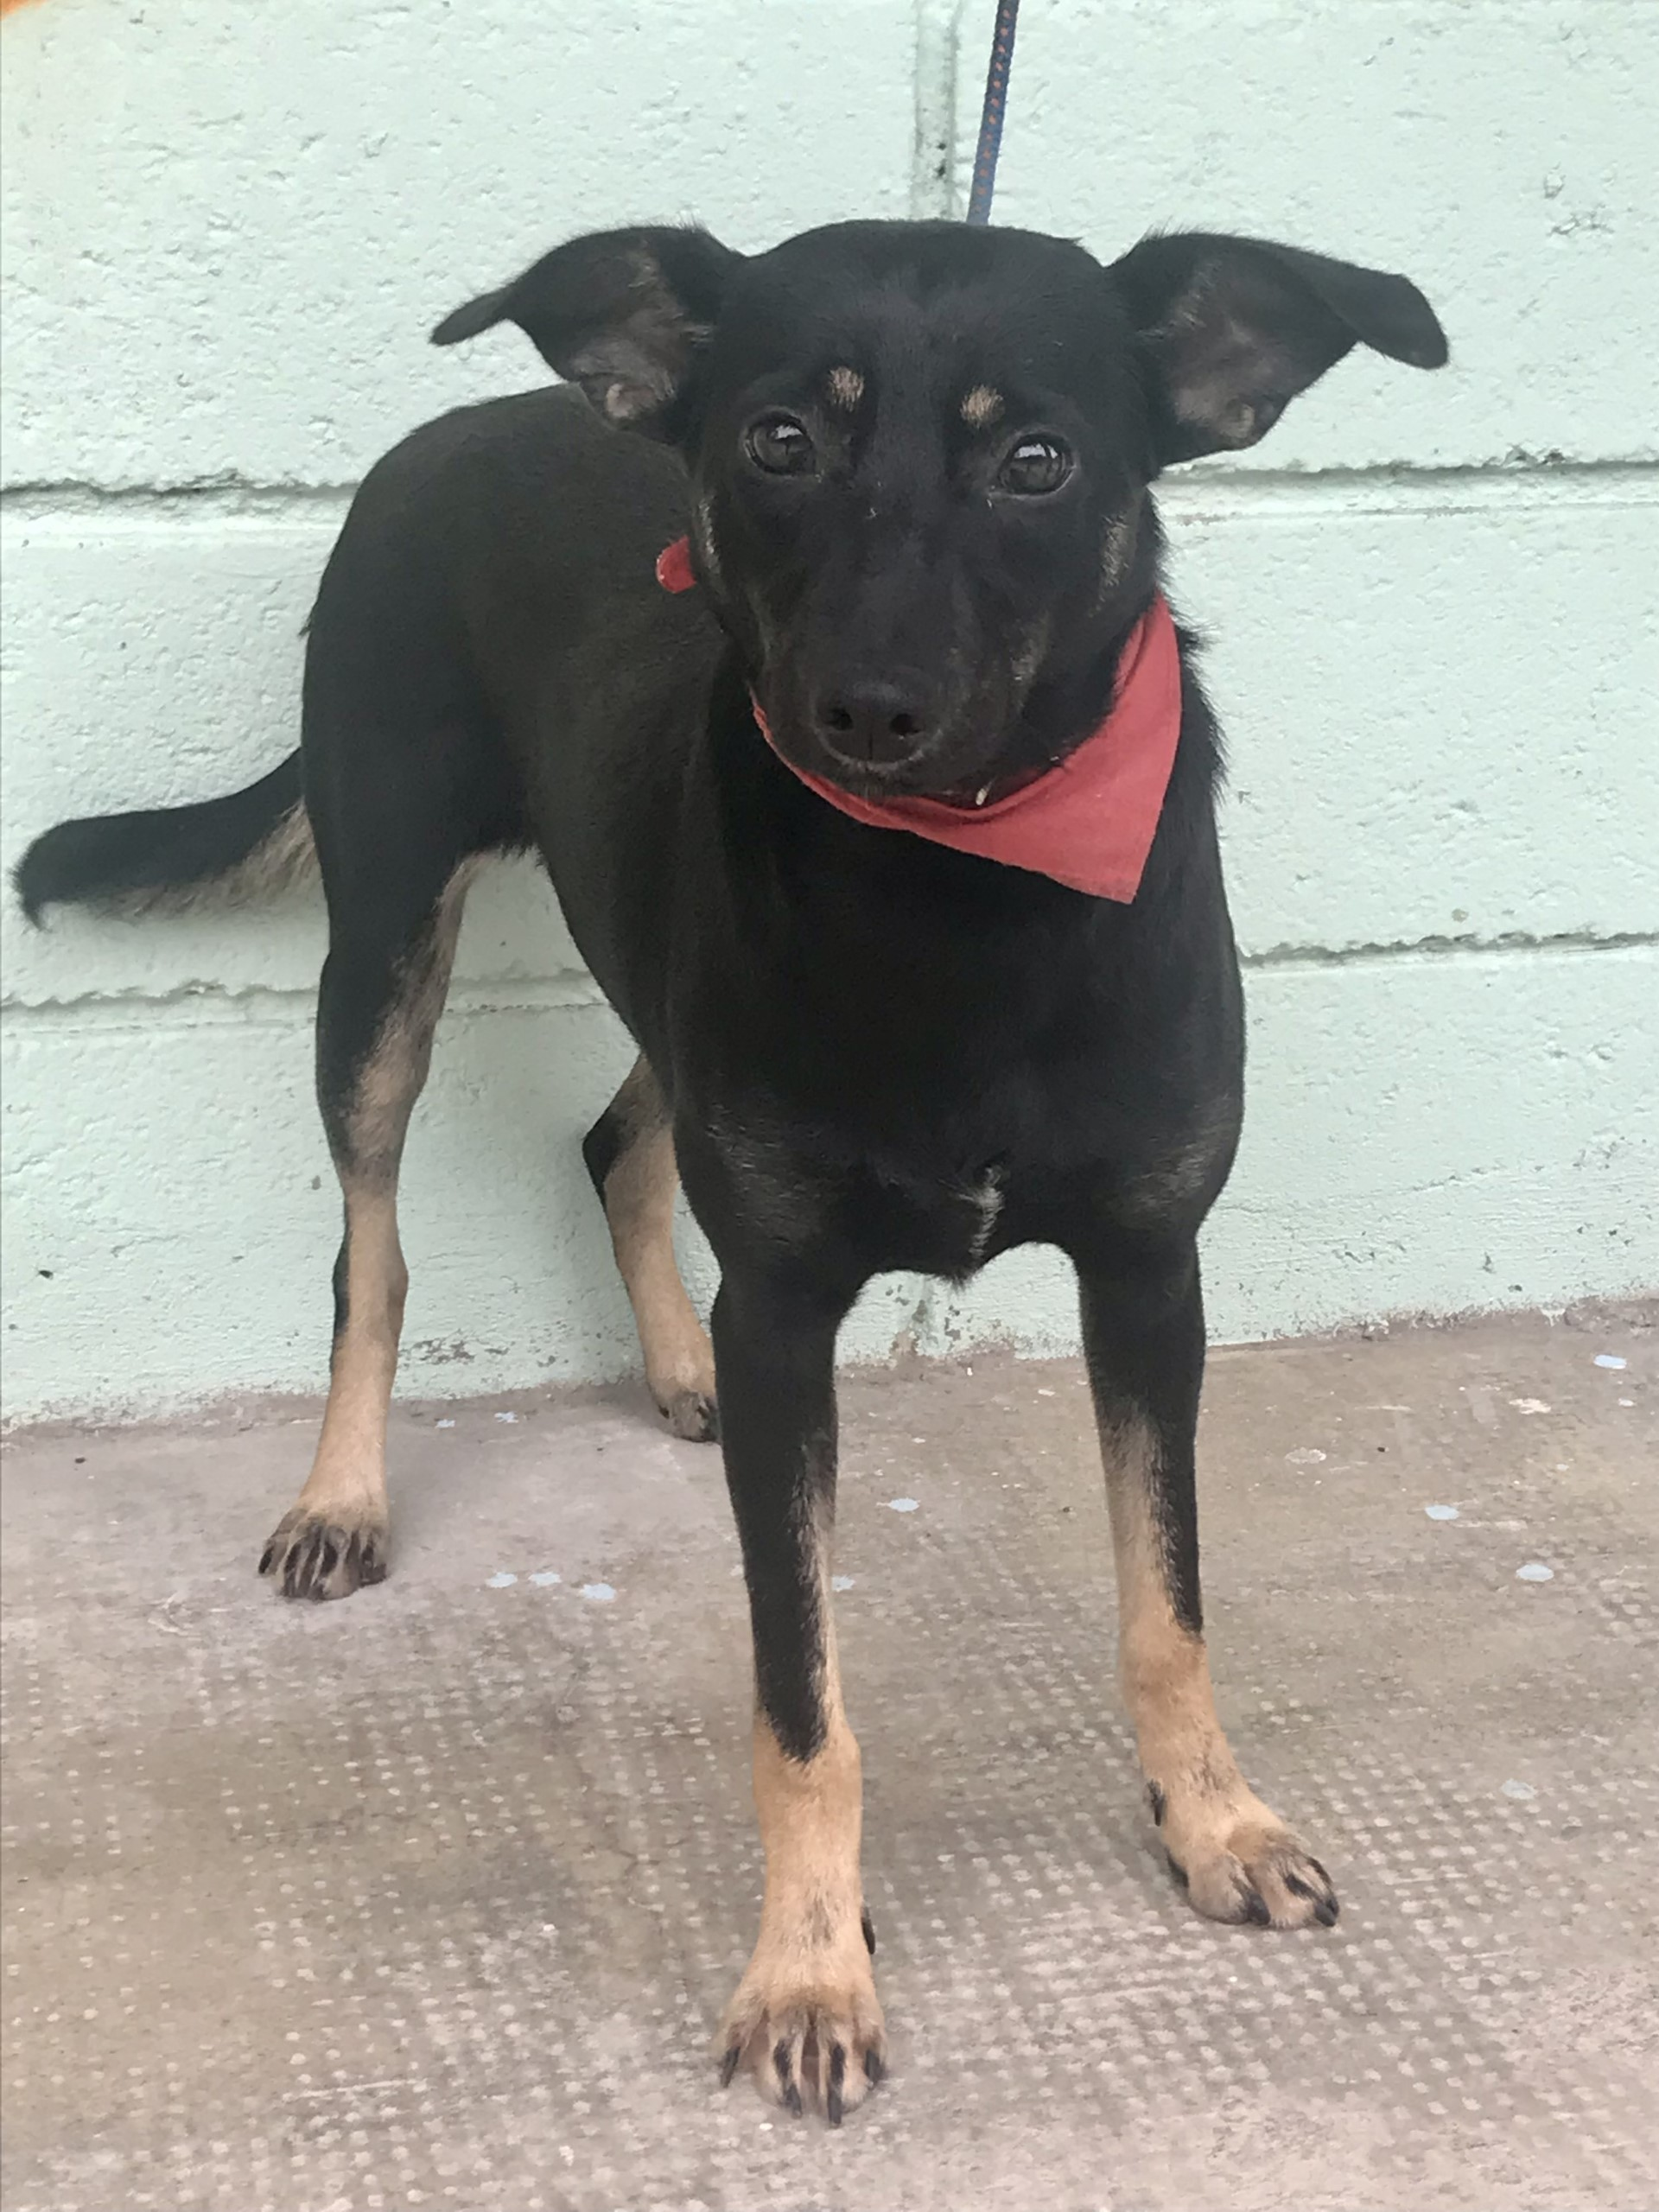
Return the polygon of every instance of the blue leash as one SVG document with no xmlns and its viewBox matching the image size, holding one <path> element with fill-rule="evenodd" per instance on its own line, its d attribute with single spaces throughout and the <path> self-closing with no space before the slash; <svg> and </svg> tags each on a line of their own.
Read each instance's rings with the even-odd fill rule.
<svg viewBox="0 0 1659 2212">
<path fill-rule="evenodd" d="M 1001 138 L 1015 35 L 1019 0 L 999 0 L 974 166 L 969 200 L 965 219 L 970 225 L 983 226 L 988 223 Z"/>
</svg>

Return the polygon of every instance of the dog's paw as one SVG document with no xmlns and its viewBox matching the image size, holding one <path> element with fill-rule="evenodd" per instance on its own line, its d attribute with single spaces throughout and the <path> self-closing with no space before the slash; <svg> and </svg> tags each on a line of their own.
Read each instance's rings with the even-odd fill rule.
<svg viewBox="0 0 1659 2212">
<path fill-rule="evenodd" d="M 1209 1834 L 1191 1833 L 1169 1847 L 1169 1866 L 1196 1910 L 1207 1917 L 1226 1923 L 1292 1929 L 1315 1923 L 1327 1928 L 1335 1925 L 1340 1910 L 1330 1875 L 1294 1833 L 1263 1811 L 1218 1821 Z"/>
<path fill-rule="evenodd" d="M 726 2012 L 721 2035 L 721 2080 L 728 2085 L 741 2067 L 748 2067 L 763 2094 L 796 2116 L 811 2107 L 835 2126 L 882 2080 L 887 2068 L 885 2024 L 861 1936 L 859 1964 L 798 1962 L 793 1970 L 769 1969 L 758 1953 Z"/>
<path fill-rule="evenodd" d="M 658 1409 L 672 1434 L 690 1441 L 709 1442 L 718 1440 L 719 1423 L 717 1406 L 712 1383 L 706 1389 L 696 1388 L 675 1389 L 658 1397 Z"/>
<path fill-rule="evenodd" d="M 320 1600 L 349 1595 L 360 1586 L 382 1581 L 386 1574 L 387 1528 L 385 1519 L 330 1516 L 298 1505 L 283 1516 L 265 1547 L 259 1561 L 258 1573 L 274 1581 L 283 1598 Z"/>
</svg>

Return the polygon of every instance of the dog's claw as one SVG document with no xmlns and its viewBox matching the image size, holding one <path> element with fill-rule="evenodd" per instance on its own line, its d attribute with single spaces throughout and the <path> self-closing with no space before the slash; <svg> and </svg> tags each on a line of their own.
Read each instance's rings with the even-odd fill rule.
<svg viewBox="0 0 1659 2212">
<path fill-rule="evenodd" d="M 828 2086 L 825 2094 L 825 2109 L 828 2123 L 832 2126 L 840 2127 L 843 2115 L 843 2096 L 847 2056 L 846 2048 L 837 2042 L 831 2050 Z"/>
<path fill-rule="evenodd" d="M 1256 1821 L 1238 1822 L 1217 1849 L 1209 1839 L 1189 1839 L 1184 1865 L 1167 1853 L 1171 1873 L 1194 1906 L 1207 1917 L 1226 1923 L 1287 1929 L 1314 1924 L 1331 1929 L 1338 1918 L 1338 1901 L 1327 1872 L 1287 1828 Z"/>
<path fill-rule="evenodd" d="M 687 1440 L 701 1442 L 717 1442 L 720 1434 L 717 1402 L 712 1390 L 683 1389 L 658 1399 L 660 1412 L 672 1433 Z"/>
<path fill-rule="evenodd" d="M 1310 1859 L 1310 1864 L 1318 1869 L 1326 1884 L 1326 1891 L 1324 1894 L 1294 1874 L 1287 1873 L 1283 1877 L 1287 1890 L 1293 1895 L 1312 1904 L 1313 1916 L 1319 1925 L 1328 1928 L 1335 1925 L 1339 1916 L 1339 1906 L 1330 1884 L 1330 1878 L 1318 1863 Z"/>
<path fill-rule="evenodd" d="M 815 2113 L 838 2128 L 882 2078 L 885 2031 L 861 1948 L 850 1949 L 843 1942 L 841 1956 L 848 1974 L 844 1983 L 826 1982 L 812 1988 L 779 1986 L 769 2005 L 755 2006 L 741 1987 L 725 2017 L 714 2051 L 722 2088 L 747 2069 L 763 2098 L 795 2117 Z"/>
<path fill-rule="evenodd" d="M 385 1524 L 364 1525 L 325 1520 L 308 1509 L 296 1508 L 284 1518 L 260 1553 L 259 1574 L 274 1580 L 285 1599 L 321 1600 L 348 1595 L 358 1588 L 385 1580 Z"/>
</svg>

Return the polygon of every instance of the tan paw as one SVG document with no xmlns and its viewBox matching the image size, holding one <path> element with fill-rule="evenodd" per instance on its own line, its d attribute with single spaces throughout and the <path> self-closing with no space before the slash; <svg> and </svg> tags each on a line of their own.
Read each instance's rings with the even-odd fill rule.
<svg viewBox="0 0 1659 2212">
<path fill-rule="evenodd" d="M 1172 1807 L 1165 1834 L 1170 1867 L 1196 1910 L 1206 1916 L 1224 1923 L 1292 1929 L 1315 1923 L 1332 1928 L 1338 1919 L 1338 1902 L 1329 1873 L 1295 1834 L 1264 1808 L 1254 1802 L 1246 1811 L 1211 1806 L 1182 1821 Z"/>
<path fill-rule="evenodd" d="M 718 1411 L 711 1379 L 707 1388 L 674 1388 L 655 1396 L 658 1409 L 672 1434 L 690 1441 L 716 1441 L 719 1434 Z"/>
<path fill-rule="evenodd" d="M 384 1516 L 353 1515 L 347 1509 L 328 1511 L 296 1505 L 280 1522 L 260 1556 L 258 1573 L 274 1581 L 284 1598 L 319 1600 L 347 1596 L 360 1586 L 378 1582 L 386 1576 L 387 1524 Z"/>
<path fill-rule="evenodd" d="M 873 1946 L 867 1915 L 856 1959 L 844 1943 L 831 1953 L 770 1964 L 759 1949 L 726 2012 L 721 2032 L 722 2085 L 729 2083 L 741 2065 L 748 2067 L 763 2094 L 798 2116 L 809 2107 L 820 2112 L 832 2127 L 860 2104 L 886 2074 L 886 2031 L 864 1942 Z"/>
</svg>

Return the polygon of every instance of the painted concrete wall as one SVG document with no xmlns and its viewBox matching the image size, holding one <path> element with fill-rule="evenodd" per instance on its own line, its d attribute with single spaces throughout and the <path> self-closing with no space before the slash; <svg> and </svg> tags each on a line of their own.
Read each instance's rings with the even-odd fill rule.
<svg viewBox="0 0 1659 2212">
<path fill-rule="evenodd" d="M 1659 284 L 1649 162 L 1659 10 L 1612 1 L 1026 0 L 998 214 L 1116 251 L 1154 223 L 1255 230 L 1410 271 L 1445 312 L 1455 365 L 1437 378 L 1351 359 L 1246 459 L 1187 471 L 1167 492 L 1179 603 L 1214 635 L 1207 665 L 1235 761 L 1225 832 L 1254 1019 L 1251 1110 L 1242 1166 L 1208 1240 L 1212 1319 L 1234 1338 L 1414 1310 L 1565 1300 L 1659 1281 L 1659 728 L 1656 728 Z M 216 0 L 42 0 L 5 22 L 4 856 L 59 815 L 232 789 L 291 747 L 303 611 L 352 483 L 403 430 L 456 401 L 533 382 L 540 365 L 505 331 L 458 356 L 423 342 L 437 314 L 577 228 L 695 213 L 745 248 L 826 218 L 959 209 L 991 10 L 843 0 L 654 0 L 593 11 L 512 0 L 298 0 L 257 10 Z M 321 915 L 304 896 L 277 912 L 126 926 L 71 918 L 34 937 L 5 913 L 5 1383 L 11 1412 L 152 1408 L 233 1389 L 315 1387 L 323 1371 L 336 1198 L 309 1097 L 308 1033 Z M 409 1389 L 429 1392 L 625 1372 L 633 1347 L 575 1147 L 628 1055 L 530 873 L 502 868 L 474 895 L 454 994 L 405 1171 Z M 899 1278 L 880 1283 L 849 1328 L 849 1349 L 1069 1338 L 1071 1294 L 1052 1255 L 1006 1261 L 962 1299 Z"/>
</svg>

